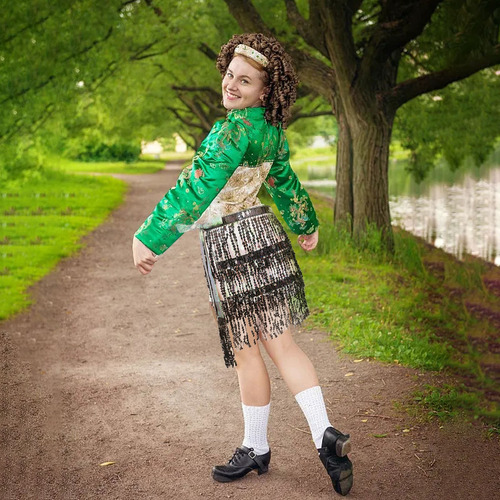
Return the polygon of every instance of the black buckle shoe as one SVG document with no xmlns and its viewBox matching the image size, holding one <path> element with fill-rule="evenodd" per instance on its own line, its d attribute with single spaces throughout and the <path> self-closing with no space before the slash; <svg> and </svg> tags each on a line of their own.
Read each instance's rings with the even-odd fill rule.
<svg viewBox="0 0 500 500">
<path fill-rule="evenodd" d="M 345 435 L 332 427 L 326 429 L 322 442 L 322 448 L 318 449 L 319 456 L 332 481 L 333 487 L 336 492 L 344 496 L 348 494 L 352 487 L 353 483 L 353 468 L 352 463 L 346 455 L 352 450 L 348 433 Z"/>
<path fill-rule="evenodd" d="M 243 477 L 253 470 L 257 469 L 259 475 L 260 475 L 268 471 L 268 466 L 270 461 L 271 451 L 262 455 L 257 455 L 252 448 L 242 446 L 236 449 L 232 457 L 228 462 L 227 465 L 214 466 L 212 470 L 212 475 L 213 479 L 219 482 L 230 482 Z"/>
</svg>

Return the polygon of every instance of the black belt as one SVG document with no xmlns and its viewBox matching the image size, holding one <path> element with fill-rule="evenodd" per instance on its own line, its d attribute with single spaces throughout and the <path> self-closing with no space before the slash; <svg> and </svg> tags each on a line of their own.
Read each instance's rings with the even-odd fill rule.
<svg viewBox="0 0 500 500">
<path fill-rule="evenodd" d="M 271 213 L 270 207 L 265 205 L 259 205 L 246 210 L 227 215 L 222 217 L 222 223 L 227 224 L 242 220 L 246 218 L 252 217 L 264 214 Z"/>
</svg>

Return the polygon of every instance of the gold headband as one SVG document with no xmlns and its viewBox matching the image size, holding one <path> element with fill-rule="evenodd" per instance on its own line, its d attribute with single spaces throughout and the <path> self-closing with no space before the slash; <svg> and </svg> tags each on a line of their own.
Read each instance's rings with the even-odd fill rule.
<svg viewBox="0 0 500 500">
<path fill-rule="evenodd" d="M 264 55 L 252 48 L 248 46 L 243 44 L 239 44 L 235 49 L 233 53 L 242 55 L 254 60 L 260 64 L 264 67 L 268 66 L 269 60 Z"/>
</svg>

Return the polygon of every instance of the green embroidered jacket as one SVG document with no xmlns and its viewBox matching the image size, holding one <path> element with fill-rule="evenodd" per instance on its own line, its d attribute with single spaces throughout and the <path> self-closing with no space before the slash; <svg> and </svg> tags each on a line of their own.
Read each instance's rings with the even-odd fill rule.
<svg viewBox="0 0 500 500">
<path fill-rule="evenodd" d="M 310 199 L 291 167 L 289 161 L 289 148 L 283 129 L 269 124 L 264 117 L 265 107 L 229 111 L 225 120 L 217 121 L 193 158 L 191 165 L 182 171 L 174 187 L 170 189 L 134 235 L 157 255 L 163 253 L 187 230 L 196 227 L 209 227 L 220 224 L 222 216 L 261 204 L 256 195 L 263 182 L 288 226 L 295 234 L 312 234 L 318 227 L 318 221 Z"/>
</svg>

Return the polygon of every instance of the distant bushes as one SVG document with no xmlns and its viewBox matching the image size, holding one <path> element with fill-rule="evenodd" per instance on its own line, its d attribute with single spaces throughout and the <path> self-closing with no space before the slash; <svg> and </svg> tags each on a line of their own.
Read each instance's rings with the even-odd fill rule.
<svg viewBox="0 0 500 500">
<path fill-rule="evenodd" d="M 92 143 L 81 144 L 79 150 L 73 152 L 73 157 L 78 160 L 87 162 L 110 161 L 124 161 L 130 163 L 134 162 L 138 160 L 141 152 L 141 148 L 139 144 L 123 142 L 118 142 L 109 144 L 104 142 L 98 142 Z"/>
</svg>

